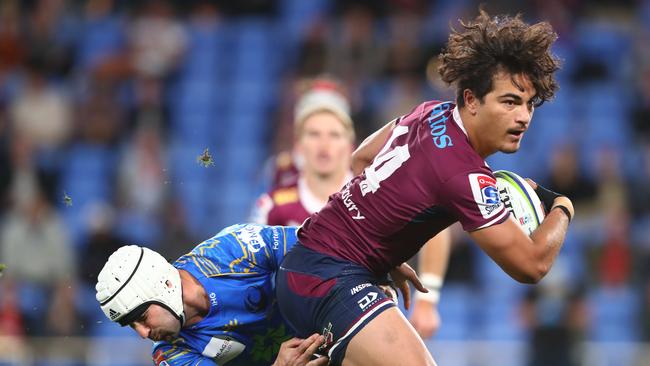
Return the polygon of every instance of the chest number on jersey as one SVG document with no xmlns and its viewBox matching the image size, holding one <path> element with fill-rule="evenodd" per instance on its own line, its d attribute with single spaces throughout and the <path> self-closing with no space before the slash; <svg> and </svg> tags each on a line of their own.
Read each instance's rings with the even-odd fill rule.
<svg viewBox="0 0 650 366">
<path fill-rule="evenodd" d="M 404 162 L 410 158 L 410 154 L 407 145 L 403 145 L 397 146 L 391 149 L 391 144 L 396 138 L 405 134 L 408 132 L 408 126 L 399 125 L 394 128 L 390 137 L 382 149 L 375 158 L 373 164 L 365 169 L 365 174 L 366 178 L 360 184 L 362 196 L 364 196 L 368 193 L 375 193 L 379 188 L 381 182 L 391 176 Z"/>
</svg>

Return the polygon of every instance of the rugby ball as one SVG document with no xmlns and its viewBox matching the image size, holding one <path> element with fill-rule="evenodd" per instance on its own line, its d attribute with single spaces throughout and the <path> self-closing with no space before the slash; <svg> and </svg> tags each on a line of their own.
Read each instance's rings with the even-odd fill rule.
<svg viewBox="0 0 650 366">
<path fill-rule="evenodd" d="M 512 172 L 504 170 L 494 172 L 497 182 L 497 186 L 501 200 L 504 205 L 511 213 L 524 232 L 529 235 L 538 227 L 545 217 L 545 210 L 539 198 L 531 186 L 520 176 Z"/>
</svg>

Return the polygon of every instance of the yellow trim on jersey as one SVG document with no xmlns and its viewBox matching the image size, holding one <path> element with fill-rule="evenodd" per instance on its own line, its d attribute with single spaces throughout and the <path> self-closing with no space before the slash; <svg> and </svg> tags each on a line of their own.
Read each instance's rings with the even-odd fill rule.
<svg viewBox="0 0 650 366">
<path fill-rule="evenodd" d="M 216 273 L 220 273 L 219 267 L 216 267 L 214 263 L 206 257 L 197 255 L 198 254 L 193 254 L 189 256 L 193 261 L 196 266 L 201 272 L 205 277 L 210 277 Z"/>
<path fill-rule="evenodd" d="M 282 205 L 296 202 L 299 200 L 298 189 L 294 187 L 279 189 L 273 193 L 272 198 L 275 205 Z"/>
<path fill-rule="evenodd" d="M 172 344 L 170 349 L 166 351 L 163 351 L 162 356 L 166 359 L 171 360 L 173 359 L 184 355 L 190 353 L 190 351 L 182 349 L 180 349 L 176 346 Z"/>
<path fill-rule="evenodd" d="M 218 277 L 232 275 L 246 275 L 244 276 L 255 275 L 260 274 L 260 272 L 236 272 L 232 271 L 234 272 L 222 273 L 214 274 L 208 277 Z"/>
<path fill-rule="evenodd" d="M 202 256 L 203 255 L 206 254 L 204 253 L 206 249 L 210 249 L 216 247 L 216 245 L 220 243 L 221 242 L 217 239 L 209 239 L 206 241 L 210 243 L 209 244 L 205 242 L 197 248 Z"/>
<path fill-rule="evenodd" d="M 241 257 L 232 261 L 229 265 L 230 269 L 234 274 L 234 266 L 240 263 L 244 260 L 248 258 L 248 252 L 245 245 L 242 243 L 235 233 L 230 233 L 237 241 L 241 248 L 244 255 Z"/>
<path fill-rule="evenodd" d="M 194 263 L 196 268 L 200 270 L 203 275 L 203 276 L 208 277 L 209 275 L 209 273 L 207 273 L 202 264 L 199 263 L 200 257 L 199 257 L 196 255 L 191 255 L 190 257 L 193 262 Z"/>
</svg>

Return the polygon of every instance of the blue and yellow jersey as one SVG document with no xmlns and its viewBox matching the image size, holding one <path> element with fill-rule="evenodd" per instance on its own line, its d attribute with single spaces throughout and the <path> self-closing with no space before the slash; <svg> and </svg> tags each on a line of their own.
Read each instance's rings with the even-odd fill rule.
<svg viewBox="0 0 650 366">
<path fill-rule="evenodd" d="M 292 336 L 290 330 L 281 317 L 276 303 L 274 291 L 275 274 L 283 257 L 296 241 L 296 228 L 247 224 L 230 226 L 197 246 L 189 253 L 181 257 L 174 263 L 175 267 L 189 272 L 203 285 L 211 303 L 210 311 L 203 320 L 189 327 L 184 327 L 175 342 L 154 342 L 153 351 L 154 363 L 159 366 L 194 365 L 270 365 L 275 359 L 281 343 Z"/>
</svg>

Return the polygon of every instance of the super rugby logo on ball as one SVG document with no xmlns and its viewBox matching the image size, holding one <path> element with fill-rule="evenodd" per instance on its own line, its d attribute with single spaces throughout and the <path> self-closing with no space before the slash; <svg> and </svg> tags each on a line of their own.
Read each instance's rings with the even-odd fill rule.
<svg viewBox="0 0 650 366">
<path fill-rule="evenodd" d="M 485 174 L 475 173 L 469 175 L 469 179 L 470 185 L 474 199 L 481 213 L 484 218 L 489 218 L 498 213 L 501 203 L 497 185 L 497 181 L 493 178 Z"/>
<path fill-rule="evenodd" d="M 503 203 L 505 208 L 508 209 L 524 232 L 529 235 L 538 227 L 545 217 L 545 213 L 542 204 L 534 190 L 525 180 L 515 173 L 503 170 L 499 170 L 494 173 L 500 198 Z"/>
</svg>

